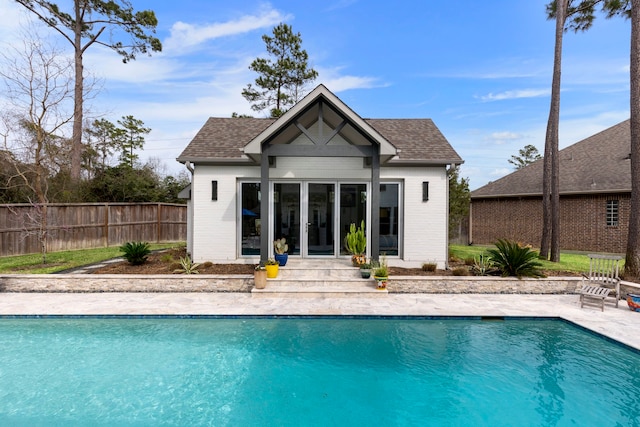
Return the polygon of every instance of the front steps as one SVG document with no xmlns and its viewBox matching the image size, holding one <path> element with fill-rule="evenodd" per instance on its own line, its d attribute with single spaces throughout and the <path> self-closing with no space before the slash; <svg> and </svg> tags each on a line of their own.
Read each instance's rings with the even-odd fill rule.
<svg viewBox="0 0 640 427">
<path fill-rule="evenodd" d="M 278 277 L 274 279 L 267 279 L 267 286 L 263 289 L 252 288 L 252 296 L 276 296 L 313 297 L 330 296 L 334 297 L 345 296 L 351 297 L 356 296 L 374 297 L 388 295 L 387 289 L 378 290 L 374 278 L 362 279 L 358 268 L 351 266 L 350 261 L 343 259 L 294 259 L 290 257 L 285 267 L 280 267 Z"/>
</svg>

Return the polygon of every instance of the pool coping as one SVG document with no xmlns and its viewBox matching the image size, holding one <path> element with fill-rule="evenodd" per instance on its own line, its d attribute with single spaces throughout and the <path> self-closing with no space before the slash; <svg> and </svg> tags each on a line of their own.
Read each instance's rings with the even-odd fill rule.
<svg viewBox="0 0 640 427">
<path fill-rule="evenodd" d="M 327 316 L 378 316 L 487 317 L 559 318 L 640 351 L 640 313 L 629 310 L 625 300 L 620 300 L 618 308 L 607 304 L 603 312 L 597 307 L 580 307 L 577 295 L 462 294 L 389 294 L 383 298 L 372 298 L 349 296 L 318 296 L 302 298 L 288 296 L 254 297 L 246 293 L 143 293 L 110 292 L 106 293 L 0 293 L 0 316 L 163 316 Z"/>
</svg>

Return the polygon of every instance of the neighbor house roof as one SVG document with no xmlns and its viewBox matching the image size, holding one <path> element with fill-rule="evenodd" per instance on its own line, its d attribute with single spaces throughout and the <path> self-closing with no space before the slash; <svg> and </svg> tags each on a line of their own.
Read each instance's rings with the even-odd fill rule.
<svg viewBox="0 0 640 427">
<path fill-rule="evenodd" d="M 292 120 L 309 112 L 316 102 L 329 102 L 333 109 L 348 120 L 350 126 L 345 126 L 340 133 L 348 139 L 347 133 L 357 129 L 377 141 L 391 158 L 390 164 L 461 164 L 463 161 L 431 119 L 362 119 L 323 86 L 321 85 L 279 119 L 267 118 L 209 118 L 204 125 L 177 159 L 180 162 L 204 163 L 231 162 L 255 162 L 249 156 L 260 152 L 260 143 L 270 135 L 280 133 L 285 126 L 291 126 Z M 330 112 L 325 112 L 328 121 Z"/>
<path fill-rule="evenodd" d="M 630 157 L 630 121 L 626 120 L 601 132 L 576 143 L 559 151 L 559 176 L 560 194 L 607 193 L 631 191 Z M 541 159 L 510 174 L 473 191 L 470 197 L 478 198 L 532 196 L 540 196 L 542 192 L 543 170 L 543 160 Z"/>
</svg>

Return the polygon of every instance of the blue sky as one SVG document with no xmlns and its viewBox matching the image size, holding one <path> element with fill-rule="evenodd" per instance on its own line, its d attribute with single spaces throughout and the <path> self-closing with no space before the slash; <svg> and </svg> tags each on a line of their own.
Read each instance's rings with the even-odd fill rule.
<svg viewBox="0 0 640 427">
<path fill-rule="evenodd" d="M 142 159 L 158 158 L 172 175 L 185 168 L 174 160 L 209 116 L 228 117 L 234 112 L 256 115 L 241 95 L 241 90 L 257 76 L 247 68 L 252 60 L 266 54 L 261 36 L 283 21 L 302 34 L 304 48 L 319 76 L 315 84 L 323 83 L 363 118 L 431 118 L 465 161 L 461 171 L 473 190 L 513 171 L 507 160 L 527 144 L 535 145 L 542 154 L 549 108 L 555 22 L 546 20 L 544 0 L 515 1 L 511 0 L 403 1 L 393 3 L 374 0 L 329 0 L 324 2 L 184 0 L 180 2 L 132 0 L 136 9 L 154 9 L 159 21 L 157 35 L 163 43 L 163 52 L 124 65 L 115 53 L 95 47 L 86 52 L 86 71 L 101 79 L 102 90 L 90 102 L 90 114 L 114 121 L 130 113 L 154 130 L 147 137 Z M 560 141 L 561 149 L 629 117 L 629 22 L 620 18 L 606 19 L 600 14 L 589 32 L 565 34 L 563 63 Z M 0 0 L 0 43 L 14 43 L 17 26 L 25 14 L 13 0 Z M 60 41 L 53 32 L 44 30 L 40 33 Z"/>
</svg>

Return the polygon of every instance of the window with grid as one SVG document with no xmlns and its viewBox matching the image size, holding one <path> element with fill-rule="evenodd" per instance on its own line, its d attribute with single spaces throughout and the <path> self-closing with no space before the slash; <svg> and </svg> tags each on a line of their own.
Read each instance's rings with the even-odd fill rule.
<svg viewBox="0 0 640 427">
<path fill-rule="evenodd" d="M 618 226 L 618 216 L 619 200 L 608 200 L 606 208 L 606 226 Z"/>
</svg>

